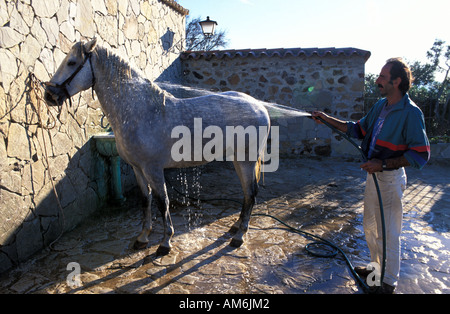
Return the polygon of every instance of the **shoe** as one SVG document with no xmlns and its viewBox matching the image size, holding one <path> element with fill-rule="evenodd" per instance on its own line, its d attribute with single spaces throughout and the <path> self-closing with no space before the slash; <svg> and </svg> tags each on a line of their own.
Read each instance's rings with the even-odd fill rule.
<svg viewBox="0 0 450 314">
<path fill-rule="evenodd" d="M 395 286 L 392 286 L 385 283 L 383 283 L 379 292 L 377 293 L 382 294 L 394 294 Z"/>
<path fill-rule="evenodd" d="M 387 284 L 385 283 L 383 283 L 381 287 L 371 287 L 369 293 L 372 294 L 394 294 L 395 287 Z"/>
<path fill-rule="evenodd" d="M 383 283 L 381 287 L 371 287 L 369 293 L 380 294 L 393 294 L 396 286 L 392 286 L 385 283 Z M 374 270 L 369 270 L 365 267 L 358 266 L 354 268 L 354 270 L 364 281 L 373 271 Z"/>
</svg>

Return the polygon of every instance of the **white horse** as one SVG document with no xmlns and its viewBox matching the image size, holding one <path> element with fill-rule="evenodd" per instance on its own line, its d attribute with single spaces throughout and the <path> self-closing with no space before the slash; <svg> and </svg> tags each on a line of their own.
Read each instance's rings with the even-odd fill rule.
<svg viewBox="0 0 450 314">
<path fill-rule="evenodd" d="M 145 78 L 122 59 L 108 50 L 96 45 L 96 39 L 86 43 L 79 42 L 74 45 L 46 87 L 45 98 L 49 105 L 60 105 L 72 96 L 91 87 L 95 90 L 102 108 L 114 132 L 118 153 L 122 159 L 133 167 L 138 183 L 147 200 L 142 230 L 135 241 L 134 248 L 141 249 L 146 247 L 152 227 L 151 201 L 153 196 L 162 215 L 164 227 L 164 237 L 156 253 L 162 255 L 170 253 L 171 241 L 174 231 L 169 212 L 169 202 L 164 175 L 164 169 L 189 167 L 204 164 L 211 160 L 199 157 L 194 144 L 199 144 L 195 131 L 220 130 L 225 134 L 227 126 L 258 127 L 266 127 L 267 131 L 266 135 L 258 138 L 257 158 L 237 159 L 237 146 L 231 147 L 224 143 L 223 152 L 229 161 L 231 156 L 244 193 L 244 201 L 240 217 L 232 228 L 235 232 L 230 245 L 237 248 L 242 245 L 244 236 L 248 229 L 251 214 L 258 188 L 257 181 L 259 158 L 265 146 L 270 125 L 270 119 L 264 103 L 242 93 L 230 92 L 187 99 L 178 99 L 167 93 Z M 193 148 L 192 157 L 176 161 L 172 155 L 173 146 L 180 141 L 173 136 L 173 131 L 182 126 L 192 131 L 192 147 L 183 147 L 184 153 Z M 245 140 L 245 153 L 249 152 L 253 144 L 250 140 Z M 201 147 L 204 148 L 206 138 L 201 138 Z M 223 147 L 215 147 L 215 154 Z M 202 130 L 195 130 L 199 125 L 200 120 Z"/>
</svg>

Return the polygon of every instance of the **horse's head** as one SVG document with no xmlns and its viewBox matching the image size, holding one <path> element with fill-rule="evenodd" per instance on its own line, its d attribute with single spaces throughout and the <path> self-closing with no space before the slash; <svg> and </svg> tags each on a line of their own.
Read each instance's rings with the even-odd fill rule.
<svg viewBox="0 0 450 314">
<path fill-rule="evenodd" d="M 94 86 L 95 82 L 95 77 L 91 60 L 92 51 L 94 50 L 97 41 L 95 37 L 93 40 L 87 43 L 79 42 L 75 44 L 67 55 L 50 81 L 46 83 L 45 95 L 45 99 L 48 105 L 54 106 L 63 104 L 65 100 L 82 91 Z"/>
</svg>

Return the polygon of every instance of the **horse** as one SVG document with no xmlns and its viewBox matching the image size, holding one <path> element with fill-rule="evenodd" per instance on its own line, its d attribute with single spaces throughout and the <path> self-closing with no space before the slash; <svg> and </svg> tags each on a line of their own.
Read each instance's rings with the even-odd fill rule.
<svg viewBox="0 0 450 314">
<path fill-rule="evenodd" d="M 140 189 L 146 198 L 142 228 L 134 243 L 134 249 L 143 249 L 147 247 L 152 227 L 152 198 L 161 213 L 164 227 L 164 235 L 157 250 L 157 255 L 167 255 L 171 249 L 171 241 L 174 231 L 169 211 L 169 201 L 164 174 L 165 169 L 182 168 L 198 166 L 213 161 L 207 156 L 198 153 L 198 148 L 204 149 L 208 144 L 206 130 L 227 134 L 229 126 L 241 127 L 247 129 L 252 126 L 266 128 L 267 132 L 256 140 L 246 139 L 240 150 L 246 153 L 245 158 L 238 158 L 239 148 L 236 143 L 232 144 L 215 145 L 213 155 L 217 157 L 220 152 L 233 163 L 242 187 L 244 199 L 239 219 L 234 223 L 230 231 L 234 232 L 229 246 L 236 248 L 244 244 L 244 236 L 248 230 L 250 217 L 258 190 L 258 171 L 270 127 L 270 118 L 263 102 L 240 92 L 227 92 L 186 99 L 177 98 L 160 88 L 122 58 L 107 48 L 100 47 L 95 38 L 87 42 L 77 42 L 70 50 L 49 82 L 46 83 L 44 96 L 48 106 L 60 106 L 74 95 L 80 92 L 91 88 L 95 91 L 102 109 L 108 120 L 115 135 L 116 145 L 119 156 L 133 168 Z M 174 135 L 176 129 L 192 131 L 186 145 L 180 145 L 181 140 Z M 181 151 L 186 158 L 173 158 L 174 144 Z M 257 146 L 257 156 L 249 156 L 252 148 Z M 203 132 L 203 137 L 195 136 L 195 131 Z M 214 132 L 208 132 L 211 139 Z"/>
</svg>

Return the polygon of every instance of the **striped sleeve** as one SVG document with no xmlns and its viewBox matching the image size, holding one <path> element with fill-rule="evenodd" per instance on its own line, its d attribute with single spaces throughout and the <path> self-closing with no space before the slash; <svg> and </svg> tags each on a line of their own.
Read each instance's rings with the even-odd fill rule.
<svg viewBox="0 0 450 314">
<path fill-rule="evenodd" d="M 347 123 L 347 135 L 354 138 L 360 139 L 364 139 L 369 129 L 369 126 L 374 123 L 378 117 L 380 112 L 384 105 L 386 101 L 384 98 L 375 103 L 372 107 L 367 114 L 361 119 L 357 122 L 349 121 Z"/>
<path fill-rule="evenodd" d="M 348 121 L 347 124 L 347 132 L 346 134 L 351 137 L 359 139 L 363 139 L 366 133 L 366 132 L 362 126 L 361 125 L 360 121 L 356 122 Z"/>
<path fill-rule="evenodd" d="M 406 131 L 406 142 L 408 149 L 404 155 L 413 168 L 422 169 L 429 160 L 430 158 L 430 145 L 426 133 L 424 119 L 422 114 L 419 108 L 415 108 L 417 109 L 409 113 L 407 126 Z"/>
</svg>

